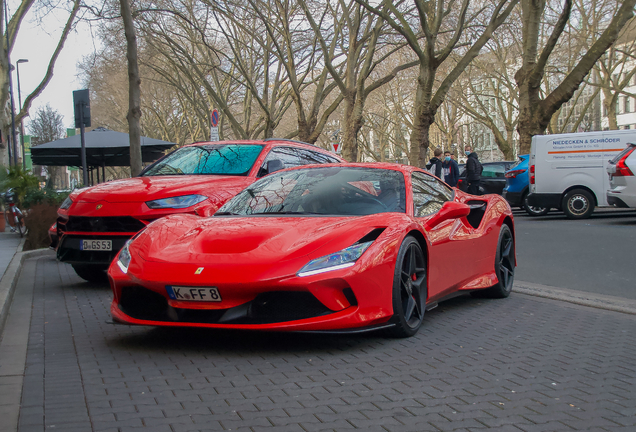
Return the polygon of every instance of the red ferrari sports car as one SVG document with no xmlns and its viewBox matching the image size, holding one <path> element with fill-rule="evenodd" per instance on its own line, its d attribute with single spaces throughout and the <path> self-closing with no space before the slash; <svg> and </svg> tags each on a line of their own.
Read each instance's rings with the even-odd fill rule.
<svg viewBox="0 0 636 432">
<path fill-rule="evenodd" d="M 514 226 L 510 205 L 498 195 L 472 196 L 451 187 L 419 168 L 393 164 L 329 164 L 278 171 L 258 180 L 226 203 L 213 217 L 203 218 L 191 215 L 172 215 L 152 223 L 128 242 L 111 265 L 108 272 L 114 297 L 110 310 L 115 321 L 128 324 L 295 331 L 363 331 L 385 329 L 399 338 L 417 333 L 425 311 L 436 306 L 439 301 L 467 292 L 502 298 L 510 295 L 515 269 Z"/>
<path fill-rule="evenodd" d="M 52 247 L 56 247 L 58 260 L 70 263 L 78 275 L 88 281 L 105 279 L 105 271 L 118 252 L 132 236 L 152 221 L 170 214 L 187 213 L 205 216 L 212 215 L 222 204 L 249 185 L 265 175 L 281 169 L 310 164 L 338 163 L 344 161 L 334 154 L 309 144 L 281 139 L 266 139 L 257 141 L 232 141 L 199 143 L 179 148 L 145 169 L 139 177 L 113 181 L 74 191 L 59 209 L 55 235 L 51 235 Z"/>
</svg>

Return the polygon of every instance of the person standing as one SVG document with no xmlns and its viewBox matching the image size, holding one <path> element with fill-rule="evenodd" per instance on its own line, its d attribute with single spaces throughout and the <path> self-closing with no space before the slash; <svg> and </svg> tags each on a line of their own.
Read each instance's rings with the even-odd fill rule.
<svg viewBox="0 0 636 432">
<path fill-rule="evenodd" d="M 447 184 L 452 187 L 456 187 L 458 182 L 459 176 L 459 168 L 457 163 L 452 159 L 452 155 L 450 151 L 445 151 L 444 155 L 444 159 L 442 163 L 444 172 L 444 179 Z"/>
<path fill-rule="evenodd" d="M 467 193 L 475 195 L 480 195 L 479 187 L 483 168 L 479 161 L 477 153 L 472 151 L 472 148 L 469 146 L 465 146 L 465 152 L 467 157 L 466 166 L 468 188 Z"/>
<path fill-rule="evenodd" d="M 434 157 L 430 159 L 429 164 L 427 164 L 427 169 L 430 173 L 443 180 L 444 180 L 443 173 L 443 166 L 442 161 L 438 158 L 442 155 L 442 151 L 439 147 L 434 150 Z"/>
</svg>

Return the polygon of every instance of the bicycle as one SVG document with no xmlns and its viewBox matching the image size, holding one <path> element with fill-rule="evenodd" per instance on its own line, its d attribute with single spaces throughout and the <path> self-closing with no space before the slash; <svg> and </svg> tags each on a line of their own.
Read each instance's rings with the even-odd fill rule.
<svg viewBox="0 0 636 432">
<path fill-rule="evenodd" d="M 5 220 L 10 227 L 12 232 L 19 231 L 20 237 L 24 236 L 26 230 L 24 226 L 23 219 L 23 214 L 16 204 L 16 195 L 10 187 L 2 196 L 6 205 L 8 207 L 4 213 Z"/>
</svg>

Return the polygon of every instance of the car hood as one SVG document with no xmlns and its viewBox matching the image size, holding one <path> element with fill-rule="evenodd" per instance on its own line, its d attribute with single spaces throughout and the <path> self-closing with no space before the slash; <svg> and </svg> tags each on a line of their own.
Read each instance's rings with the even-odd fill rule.
<svg viewBox="0 0 636 432">
<path fill-rule="evenodd" d="M 271 265 L 311 254 L 321 256 L 338 251 L 353 244 L 374 229 L 385 227 L 389 221 L 388 214 L 348 217 L 275 217 L 271 216 L 257 217 L 223 217 L 201 218 L 189 215 L 176 215 L 165 218 L 150 225 L 133 245 L 133 249 L 145 260 L 158 262 L 221 266 L 246 264 L 255 265 Z"/>
<path fill-rule="evenodd" d="M 218 191 L 230 191 L 237 192 L 253 182 L 253 178 L 241 176 L 199 175 L 181 175 L 177 176 L 159 176 L 139 177 L 112 181 L 76 191 L 71 198 L 75 202 L 96 202 L 103 201 L 112 203 L 141 202 L 157 199 L 192 194 L 201 194 L 210 196 Z"/>
</svg>

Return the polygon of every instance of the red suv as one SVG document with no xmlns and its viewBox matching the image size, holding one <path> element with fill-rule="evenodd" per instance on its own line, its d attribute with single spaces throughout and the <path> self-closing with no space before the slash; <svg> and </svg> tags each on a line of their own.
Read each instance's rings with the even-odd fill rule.
<svg viewBox="0 0 636 432">
<path fill-rule="evenodd" d="M 341 158 L 332 153 L 309 144 L 281 139 L 267 139 L 260 141 L 233 141 L 197 143 L 177 149 L 146 168 L 139 177 L 113 181 L 74 191 L 60 207 L 57 222 L 57 256 L 60 261 L 70 263 L 78 275 L 87 281 L 103 280 L 108 266 L 117 253 L 132 236 L 151 222 L 166 215 L 177 213 L 189 213 L 205 216 L 211 215 L 224 203 L 259 178 L 275 171 L 300 165 L 345 162 Z"/>
</svg>

